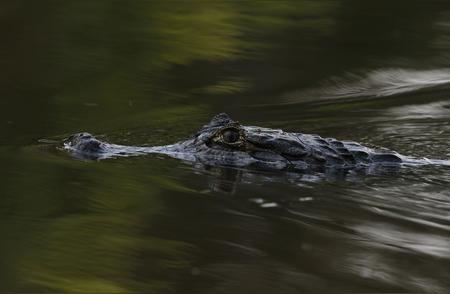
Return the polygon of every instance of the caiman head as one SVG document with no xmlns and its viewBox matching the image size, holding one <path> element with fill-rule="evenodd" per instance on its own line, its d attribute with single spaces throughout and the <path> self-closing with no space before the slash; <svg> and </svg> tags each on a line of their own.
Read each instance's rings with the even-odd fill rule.
<svg viewBox="0 0 450 294">
<path fill-rule="evenodd" d="M 280 130 L 240 125 L 238 121 L 233 121 L 226 113 L 220 113 L 213 118 L 207 125 L 204 125 L 194 137 L 190 140 L 180 143 L 195 153 L 196 160 L 206 163 L 236 166 L 252 166 L 274 168 L 284 168 L 288 166 L 294 166 L 297 168 L 303 168 L 322 159 L 318 154 L 314 154 L 314 150 L 299 138 L 299 134 L 291 133 L 286 133 Z"/>
</svg>

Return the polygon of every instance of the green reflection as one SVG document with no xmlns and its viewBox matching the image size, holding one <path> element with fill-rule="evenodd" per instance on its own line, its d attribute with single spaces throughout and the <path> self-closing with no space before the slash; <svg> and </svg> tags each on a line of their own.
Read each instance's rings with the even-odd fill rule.
<svg viewBox="0 0 450 294">
<path fill-rule="evenodd" d="M 23 176 L 19 176 L 4 189 L 7 195 L 11 195 L 11 190 L 16 191 L 17 197 L 2 200 L 2 236 L 7 240 L 14 240 L 14 244 L 6 241 L 2 255 L 14 249 L 15 253 L 10 259 L 9 266 L 0 270 L 9 272 L 9 280 L 2 284 L 3 290 L 28 292 L 41 291 L 96 293 L 148 292 L 153 293 L 172 290 L 172 282 L 168 281 L 161 274 L 177 274 L 182 277 L 190 272 L 194 246 L 178 241 L 174 241 L 151 236 L 143 233 L 151 228 L 152 217 L 163 211 L 160 196 L 162 189 L 187 192 L 196 192 L 169 181 L 162 175 L 166 173 L 160 160 L 150 161 L 152 170 L 156 174 L 144 179 L 133 176 L 133 172 L 149 173 L 149 167 L 141 165 L 131 171 L 115 163 L 103 165 L 69 161 L 60 161 L 60 157 L 53 155 L 42 158 L 42 154 L 33 148 L 20 153 L 11 172 L 23 171 Z M 12 280 L 16 280 L 16 284 L 5 288 Z M 149 264 L 142 264 L 143 260 Z"/>
<path fill-rule="evenodd" d="M 114 136 L 127 143 L 170 143 L 183 137 L 202 124 L 215 109 L 239 109 L 239 103 L 253 105 L 264 101 L 279 102 L 283 94 L 348 69 L 390 64 L 385 60 L 422 56 L 429 46 L 437 51 L 433 58 L 445 65 L 448 61 L 448 13 L 441 13 L 438 6 L 422 6 L 406 1 L 313 1 L 135 1 L 129 2 L 104 0 L 90 1 L 46 1 L 12 1 L 0 4 L 1 29 L 2 34 L 0 84 L 0 121 L 1 143 L 9 146 L 34 144 L 37 138 L 62 136 L 81 130 Z M 199 249 L 191 244 L 152 235 L 152 228 L 159 225 L 155 220 L 170 205 L 165 198 L 166 194 L 194 196 L 200 193 L 173 178 L 175 164 L 156 159 L 123 160 L 98 163 L 79 162 L 48 150 L 7 147 L 0 149 L 3 166 L 0 205 L 2 220 L 0 227 L 1 243 L 0 290 L 7 292 L 145 292 L 176 292 L 199 257 Z M 375 101 L 358 104 L 352 102 L 313 107 L 326 114 L 303 120 L 318 127 L 324 122 L 343 121 L 336 113 L 355 106 L 374 106 Z M 296 118 L 304 109 L 290 108 L 275 119 L 285 122 L 287 113 Z M 138 128 L 144 129 L 145 140 L 122 134 Z"/>
<path fill-rule="evenodd" d="M 277 38 L 287 27 L 314 37 L 313 41 L 333 33 L 336 4 L 331 1 L 236 2 L 228 1 L 177 1 L 176 5 L 165 1 L 134 1 L 125 5 L 120 1 L 47 1 L 38 4 L 22 2 L 5 5 L 8 13 L 5 17 L 5 22 L 14 24 L 20 22 L 22 26 L 12 26 L 13 31 L 5 35 L 5 42 L 10 44 L 2 54 L 9 57 L 3 62 L 7 70 L 3 74 L 5 97 L 9 97 L 8 108 L 3 110 L 5 118 L 11 125 L 0 124 L 10 134 L 31 132 L 26 121 L 33 121 L 36 130 L 40 130 L 40 136 L 87 129 L 91 131 L 117 129 L 110 117 L 120 118 L 122 125 L 137 123 L 149 126 L 157 112 L 170 114 L 172 108 L 180 109 L 180 104 L 188 104 L 184 115 L 199 116 L 225 95 L 241 93 L 254 87 L 255 80 L 246 71 L 228 65 L 237 62 L 246 62 L 256 56 L 262 57 L 270 47 L 278 47 L 278 41 L 268 45 L 262 38 Z M 26 99 L 30 106 L 25 111 L 21 102 Z M 144 121 L 135 118 L 139 116 L 146 117 Z M 310 37 L 303 42 L 311 44 Z M 15 91 L 19 88 L 27 92 Z M 31 109 L 41 109 L 37 113 Z"/>
</svg>

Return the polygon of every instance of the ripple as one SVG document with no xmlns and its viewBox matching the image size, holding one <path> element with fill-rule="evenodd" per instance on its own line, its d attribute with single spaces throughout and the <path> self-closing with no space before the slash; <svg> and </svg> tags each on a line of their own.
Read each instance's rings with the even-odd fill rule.
<svg viewBox="0 0 450 294">
<path fill-rule="evenodd" d="M 287 102 L 299 102 L 311 100 L 311 101 L 333 99 L 353 98 L 360 97 L 386 97 L 396 95 L 403 94 L 450 84 L 450 68 L 427 70 L 404 69 L 398 68 L 387 68 L 385 69 L 378 69 L 364 74 L 348 73 L 341 77 L 333 77 L 323 82 L 319 88 L 315 88 L 293 92 L 289 93 L 285 95 Z"/>
<path fill-rule="evenodd" d="M 418 253 L 425 254 L 442 258 L 450 259 L 450 238 L 435 234 L 414 232 L 406 232 L 402 227 L 398 227 L 391 224 L 383 223 L 369 223 L 355 226 L 353 228 L 358 234 L 385 244 L 397 247 L 411 250 Z"/>
<path fill-rule="evenodd" d="M 432 120 L 450 118 L 450 101 L 441 101 L 423 104 L 404 105 L 397 107 L 393 107 L 384 112 L 384 117 L 391 119 L 400 120 L 423 119 L 434 119 Z"/>
</svg>

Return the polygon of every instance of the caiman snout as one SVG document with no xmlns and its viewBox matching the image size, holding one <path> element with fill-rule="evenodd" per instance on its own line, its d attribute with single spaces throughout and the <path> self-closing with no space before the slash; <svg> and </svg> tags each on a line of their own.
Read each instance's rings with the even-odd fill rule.
<svg viewBox="0 0 450 294">
<path fill-rule="evenodd" d="M 65 145 L 78 151 L 89 153 L 97 153 L 102 151 L 102 145 L 103 143 L 97 139 L 92 135 L 89 133 L 84 132 L 82 133 L 78 133 L 71 136 L 65 141 Z"/>
</svg>

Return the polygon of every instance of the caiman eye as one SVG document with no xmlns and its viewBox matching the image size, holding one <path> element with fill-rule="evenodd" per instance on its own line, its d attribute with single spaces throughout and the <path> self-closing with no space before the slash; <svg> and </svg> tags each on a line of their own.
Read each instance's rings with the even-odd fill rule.
<svg viewBox="0 0 450 294">
<path fill-rule="evenodd" d="M 244 129 L 242 129 L 238 123 L 234 123 L 224 127 L 218 130 L 212 134 L 207 143 L 214 143 L 220 145 L 218 146 L 233 148 L 233 149 L 245 147 L 246 142 Z"/>
<path fill-rule="evenodd" d="M 240 138 L 240 134 L 238 130 L 234 129 L 227 129 L 222 132 L 222 136 L 224 143 L 228 143 L 230 144 L 238 142 Z"/>
</svg>

